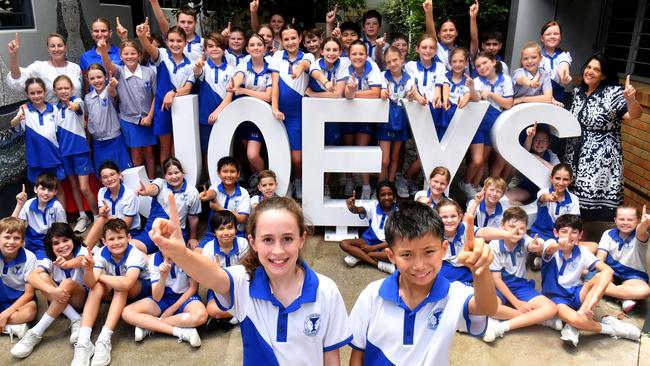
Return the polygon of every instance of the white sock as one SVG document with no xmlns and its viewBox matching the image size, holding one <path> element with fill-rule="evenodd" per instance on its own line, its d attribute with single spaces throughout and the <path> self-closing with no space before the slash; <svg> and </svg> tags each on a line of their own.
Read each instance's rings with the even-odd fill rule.
<svg viewBox="0 0 650 366">
<path fill-rule="evenodd" d="M 80 219 L 82 217 L 88 218 L 88 217 L 85 211 L 79 211 L 79 215 Z"/>
<path fill-rule="evenodd" d="M 81 318 L 81 316 L 71 305 L 67 305 L 65 309 L 63 310 L 63 314 L 69 319 L 72 321 L 73 321 L 77 320 Z"/>
<path fill-rule="evenodd" d="M 181 337 L 181 336 L 183 332 L 182 328 L 177 327 L 173 327 L 173 328 L 172 332 L 173 336 L 177 337 Z"/>
<path fill-rule="evenodd" d="M 615 332 L 612 326 L 608 324 L 600 323 L 601 327 L 601 329 L 600 333 L 603 334 L 610 335 L 614 335 L 615 333 Z"/>
<path fill-rule="evenodd" d="M 508 321 L 501 321 L 498 326 L 502 333 L 505 333 L 509 331 L 510 330 L 510 326 Z"/>
<path fill-rule="evenodd" d="M 113 331 L 105 327 L 102 327 L 100 334 L 97 339 L 98 343 L 100 341 L 110 341 Z"/>
<path fill-rule="evenodd" d="M 45 313 L 36 325 L 32 328 L 31 329 L 32 333 L 36 334 L 38 336 L 42 336 L 43 334 L 54 321 L 56 319 Z"/>
<path fill-rule="evenodd" d="M 79 333 L 78 343 L 84 345 L 90 344 L 90 340 L 92 329 L 91 327 L 81 327 Z"/>
</svg>

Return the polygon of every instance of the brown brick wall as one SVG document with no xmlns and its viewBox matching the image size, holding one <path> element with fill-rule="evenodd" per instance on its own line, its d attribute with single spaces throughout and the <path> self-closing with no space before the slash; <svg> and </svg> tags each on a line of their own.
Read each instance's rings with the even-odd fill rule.
<svg viewBox="0 0 650 366">
<path fill-rule="evenodd" d="M 643 107 L 643 113 L 640 119 L 623 122 L 622 129 L 622 142 L 624 154 L 624 176 L 625 180 L 624 197 L 626 203 L 631 203 L 640 207 L 644 205 L 650 206 L 650 85 L 633 82 L 633 84 L 637 90 L 637 99 Z"/>
</svg>

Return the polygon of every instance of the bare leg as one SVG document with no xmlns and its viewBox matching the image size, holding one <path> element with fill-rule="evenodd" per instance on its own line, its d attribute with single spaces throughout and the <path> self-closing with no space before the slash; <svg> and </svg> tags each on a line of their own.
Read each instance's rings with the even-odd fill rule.
<svg viewBox="0 0 650 366">
<path fill-rule="evenodd" d="M 199 301 L 194 301 L 186 305 L 183 313 L 178 314 L 168 317 L 162 319 L 163 322 L 172 326 L 184 328 L 193 328 L 205 324 L 208 318 L 208 314 L 204 305 Z"/>
<path fill-rule="evenodd" d="M 260 154 L 262 145 L 259 141 L 249 140 L 246 149 L 247 153 L 247 157 L 253 172 L 258 172 L 264 170 L 265 166 L 265 163 Z"/>
<path fill-rule="evenodd" d="M 360 247 L 367 244 L 363 239 L 348 239 L 344 240 L 340 243 L 340 248 L 347 253 L 376 268 L 378 264 L 377 260 L 372 257 Z"/>
<path fill-rule="evenodd" d="M 79 187 L 81 192 L 89 206 L 94 216 L 98 214 L 98 209 L 97 200 L 90 187 L 89 176 L 78 176 L 79 183 Z M 83 208 L 78 209 L 81 211 Z"/>
<path fill-rule="evenodd" d="M 621 285 L 615 285 L 611 282 L 605 291 L 605 295 L 625 300 L 643 300 L 649 296 L 650 296 L 650 287 L 647 282 L 639 279 L 632 279 L 624 281 Z"/>
<path fill-rule="evenodd" d="M 173 138 L 171 133 L 167 135 L 165 135 L 159 136 L 160 145 L 159 143 L 160 155 L 160 162 L 161 164 L 168 158 L 172 155 Z"/>
</svg>

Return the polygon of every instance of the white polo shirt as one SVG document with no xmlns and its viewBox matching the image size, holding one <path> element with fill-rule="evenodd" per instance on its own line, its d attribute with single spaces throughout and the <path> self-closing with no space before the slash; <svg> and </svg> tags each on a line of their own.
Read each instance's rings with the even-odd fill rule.
<svg viewBox="0 0 650 366">
<path fill-rule="evenodd" d="M 213 185 L 209 188 L 215 192 L 216 192 L 216 196 L 215 200 L 226 210 L 240 214 L 250 214 L 251 209 L 250 196 L 247 190 L 236 183 L 233 193 L 229 195 L 221 182 L 217 185 Z M 237 223 L 237 233 L 245 233 L 246 228 L 244 223 Z M 209 225 L 208 231 L 213 234 L 216 228 L 213 228 Z"/>
<path fill-rule="evenodd" d="M 646 265 L 646 254 L 648 246 L 648 241 L 644 242 L 640 242 L 637 237 L 635 229 L 626 239 L 621 239 L 619 230 L 615 228 L 604 232 L 599 243 L 598 250 L 603 251 L 607 253 L 606 264 L 610 266 L 614 271 L 616 276 L 624 280 L 629 279 L 640 279 L 648 282 L 648 277 Z"/>
<path fill-rule="evenodd" d="M 241 258 L 245 256 L 249 248 L 248 240 L 241 237 L 235 237 L 232 249 L 227 253 L 222 251 L 216 238 L 210 241 L 203 247 L 202 252 L 203 255 L 208 257 L 219 263 L 222 268 L 229 267 L 238 264 Z"/>
<path fill-rule="evenodd" d="M 119 262 L 115 262 L 110 252 L 105 245 L 101 250 L 94 254 L 95 268 L 101 268 L 106 275 L 116 276 L 125 276 L 129 269 L 136 268 L 140 270 L 139 279 L 144 280 L 149 280 L 150 276 L 147 259 L 144 254 L 129 243 L 125 252 L 122 258 Z"/>
<path fill-rule="evenodd" d="M 450 282 L 442 276 L 436 276 L 430 294 L 414 309 L 410 309 L 404 302 L 399 294 L 399 270 L 386 278 L 370 283 L 360 294 L 350 314 L 350 324 L 353 333 L 352 348 L 364 351 L 364 365 L 433 365 L 448 364 L 452 338 L 457 330 L 468 330 L 471 335 L 481 336 L 487 324 L 487 317 L 469 315 L 468 310 L 469 301 L 473 296 L 473 288 L 466 286 L 459 282 Z"/>
<path fill-rule="evenodd" d="M 170 290 L 177 294 L 184 294 L 189 288 L 189 277 L 182 268 L 174 263 L 166 279 L 165 286 L 165 294 L 167 294 Z M 158 266 L 163 263 L 164 259 L 162 253 L 159 251 L 150 256 L 148 263 L 148 269 L 150 273 L 150 281 L 152 285 L 160 280 L 160 272 Z"/>
<path fill-rule="evenodd" d="M 492 240 L 489 244 L 494 255 L 494 259 L 490 265 L 490 272 L 501 272 L 503 277 L 515 277 L 526 280 L 527 279 L 526 260 L 528 253 L 528 245 L 534 240 L 526 234 L 517 244 L 512 251 L 508 250 L 503 240 Z"/>
<path fill-rule="evenodd" d="M 556 239 L 549 239 L 544 244 L 544 248 L 542 254 L 542 291 L 545 295 L 558 296 L 567 296 L 571 294 L 576 287 L 582 286 L 583 283 L 581 278 L 583 270 L 587 269 L 591 271 L 599 260 L 584 246 L 575 245 L 569 258 L 565 259 L 561 250 L 558 250 L 550 256 L 545 255 L 550 243 L 556 242 Z"/>
<path fill-rule="evenodd" d="M 126 217 L 132 217 L 133 219 L 130 229 L 133 230 L 140 230 L 139 200 L 138 196 L 129 188 L 122 184 L 120 184 L 120 189 L 117 196 L 114 201 L 111 197 L 111 192 L 105 187 L 100 188 L 98 192 L 98 207 L 100 208 L 104 206 L 103 201 L 105 201 L 110 209 L 110 216 L 122 219 Z"/>
<path fill-rule="evenodd" d="M 250 282 L 244 266 L 238 265 L 226 268 L 231 283 L 229 298 L 216 294 L 217 305 L 223 310 L 232 313 L 240 322 L 243 344 L 243 365 L 323 365 L 323 353 L 337 349 L 349 343 L 352 337 L 348 325 L 346 308 L 336 284 L 329 278 L 316 273 L 303 263 L 305 276 L 301 294 L 286 309 L 273 295 L 267 275 L 262 267 L 257 268 Z"/>
<path fill-rule="evenodd" d="M 579 200 L 577 196 L 567 190 L 564 193 L 564 200 L 559 202 L 552 201 L 542 204 L 539 200 L 542 195 L 554 192 L 553 191 L 553 186 L 546 189 L 540 189 L 537 194 L 537 202 L 538 210 L 536 219 L 531 228 L 531 235 L 537 234 L 541 237 L 546 240 L 553 238 L 553 232 L 554 224 L 557 218 L 565 214 L 569 214 L 580 215 L 580 209 Z"/>
<path fill-rule="evenodd" d="M 358 214 L 361 219 L 368 218 L 369 228 L 363 233 L 362 238 L 372 245 L 378 244 L 385 241 L 385 236 L 384 227 L 389 215 L 393 212 L 397 210 L 397 205 L 393 204 L 390 211 L 384 211 L 377 200 L 373 200 L 362 206 L 365 210 L 365 214 Z"/>
<path fill-rule="evenodd" d="M 2 282 L 0 286 L 0 303 L 12 303 L 24 293 L 28 275 L 36 266 L 37 261 L 35 255 L 27 249 L 19 248 L 16 258 L 6 263 L 4 257 L 0 254 L 0 275 Z"/>
<path fill-rule="evenodd" d="M 78 283 L 83 285 L 84 269 L 83 267 L 64 269 L 55 264 L 49 257 L 38 261 L 38 266 L 42 267 L 51 277 L 55 283 L 59 284 L 65 280 L 70 279 Z M 73 252 L 73 258 L 82 257 L 88 254 L 87 248 L 83 246 L 79 246 L 75 252 Z"/>
<path fill-rule="evenodd" d="M 487 212 L 487 208 L 484 200 L 482 200 L 477 208 L 475 215 L 475 226 L 479 228 L 489 227 L 496 228 L 500 227 L 503 216 L 504 209 L 501 203 L 497 202 L 494 212 L 490 214 Z M 469 208 L 475 201 L 473 198 L 467 205 Z"/>
</svg>

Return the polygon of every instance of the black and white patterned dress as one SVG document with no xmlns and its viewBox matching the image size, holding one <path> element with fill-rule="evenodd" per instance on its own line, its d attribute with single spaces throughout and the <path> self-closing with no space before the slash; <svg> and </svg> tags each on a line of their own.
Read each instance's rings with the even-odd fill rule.
<svg viewBox="0 0 650 366">
<path fill-rule="evenodd" d="M 580 88 L 574 88 L 574 98 L 570 110 L 580 123 L 582 130 L 582 136 L 568 140 L 566 149 L 565 162 L 573 167 L 575 183 L 574 192 L 579 198 L 582 218 L 588 221 L 611 221 L 616 207 L 623 202 L 623 154 L 621 142 L 621 124 L 623 116 L 627 113 L 627 104 L 624 98 L 622 86 L 605 86 L 601 85 L 588 97 L 586 91 Z"/>
</svg>

